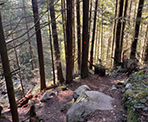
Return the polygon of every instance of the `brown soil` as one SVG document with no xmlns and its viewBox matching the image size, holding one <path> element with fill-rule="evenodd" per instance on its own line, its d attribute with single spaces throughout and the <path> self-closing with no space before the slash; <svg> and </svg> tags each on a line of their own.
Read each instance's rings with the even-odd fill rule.
<svg viewBox="0 0 148 122">
<path fill-rule="evenodd" d="M 84 84 L 89 86 L 91 89 L 92 90 L 100 91 L 116 99 L 115 100 L 113 103 L 114 108 L 113 110 L 103 111 L 97 111 L 93 113 L 85 119 L 85 122 L 123 122 L 124 118 L 126 115 L 126 113 L 121 110 L 123 110 L 122 103 L 122 97 L 121 88 L 119 88 L 115 90 L 110 90 L 112 87 L 112 85 L 116 85 L 117 84 L 117 80 L 121 80 L 125 78 L 124 76 L 119 76 L 114 78 L 109 76 L 99 77 L 96 75 L 92 75 L 87 78 L 83 79 L 79 79 L 76 81 L 82 81 L 78 83 L 76 82 L 74 82 L 68 86 L 68 90 L 63 91 L 59 90 L 56 91 L 58 91 L 58 95 L 53 97 L 52 99 L 45 102 L 43 106 L 44 107 L 39 108 L 39 97 L 36 101 L 37 103 L 35 104 L 36 112 L 36 113 L 39 118 L 44 120 L 44 122 L 66 122 L 66 112 L 68 111 L 61 112 L 60 110 L 61 106 L 68 102 L 70 102 L 72 99 L 72 95 L 74 90 L 79 87 L 79 86 Z M 25 108 L 18 108 L 19 118 L 20 118 L 20 122 L 29 116 L 26 115 L 29 110 L 29 106 Z M 0 122 L 10 122 L 12 121 L 10 111 L 6 111 L 9 109 L 4 108 L 4 111 L 2 112 L 5 116 L 7 118 L 3 119 L 0 119 Z"/>
</svg>

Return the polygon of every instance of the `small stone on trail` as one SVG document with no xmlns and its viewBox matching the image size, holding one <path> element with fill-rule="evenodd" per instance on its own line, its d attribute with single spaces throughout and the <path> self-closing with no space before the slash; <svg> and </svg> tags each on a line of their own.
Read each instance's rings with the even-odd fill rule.
<svg viewBox="0 0 148 122">
<path fill-rule="evenodd" d="M 112 85 L 111 91 L 112 90 L 116 90 L 117 88 L 116 89 L 115 85 Z"/>
<path fill-rule="evenodd" d="M 49 99 L 53 98 L 54 97 L 49 95 L 52 93 L 48 92 L 45 92 L 41 98 L 40 101 L 43 102 L 44 102 Z"/>
<path fill-rule="evenodd" d="M 99 91 L 102 92 L 104 90 L 100 88 Z"/>
<path fill-rule="evenodd" d="M 38 107 L 39 108 L 43 107 L 44 105 L 45 104 L 41 102 Z"/>
<path fill-rule="evenodd" d="M 131 83 L 127 83 L 125 87 L 125 89 L 129 89 L 133 86 L 132 85 Z"/>
</svg>

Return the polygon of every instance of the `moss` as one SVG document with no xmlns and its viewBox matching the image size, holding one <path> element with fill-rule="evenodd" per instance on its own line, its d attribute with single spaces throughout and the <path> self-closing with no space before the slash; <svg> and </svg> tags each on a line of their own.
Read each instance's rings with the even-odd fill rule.
<svg viewBox="0 0 148 122">
<path fill-rule="evenodd" d="M 148 96 L 148 92 L 146 91 L 140 91 L 142 92 L 137 93 L 134 98 L 139 101 L 140 100 L 146 98 Z"/>
<path fill-rule="evenodd" d="M 63 85 L 58 87 L 57 88 L 57 89 L 61 89 L 62 91 L 67 90 L 68 90 L 67 86 Z"/>
<path fill-rule="evenodd" d="M 129 89 L 127 90 L 125 91 L 127 92 L 125 92 L 123 97 L 125 101 L 128 97 L 133 97 L 134 95 L 134 91 Z"/>
<path fill-rule="evenodd" d="M 133 111 L 132 109 L 128 108 L 127 111 L 127 122 L 140 122 L 138 119 L 138 114 Z"/>
</svg>

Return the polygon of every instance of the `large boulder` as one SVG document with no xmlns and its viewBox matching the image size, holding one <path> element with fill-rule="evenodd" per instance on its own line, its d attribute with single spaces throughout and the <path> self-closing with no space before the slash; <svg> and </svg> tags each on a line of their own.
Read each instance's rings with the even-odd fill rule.
<svg viewBox="0 0 148 122">
<path fill-rule="evenodd" d="M 112 102 L 113 98 L 103 93 L 96 91 L 87 91 L 82 94 L 84 95 L 80 95 L 76 101 L 73 105 L 68 111 L 66 115 L 66 118 L 67 122 L 83 122 L 86 117 L 97 110 L 109 110 L 113 109 Z"/>
<path fill-rule="evenodd" d="M 82 85 L 76 89 L 73 93 L 73 97 L 75 101 L 76 101 L 79 96 L 85 92 L 85 91 L 90 90 L 89 86 L 85 85 Z"/>
</svg>

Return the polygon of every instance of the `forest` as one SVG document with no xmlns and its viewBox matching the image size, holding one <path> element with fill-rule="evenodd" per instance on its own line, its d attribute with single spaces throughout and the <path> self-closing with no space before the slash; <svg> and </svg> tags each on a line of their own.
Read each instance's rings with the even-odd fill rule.
<svg viewBox="0 0 148 122">
<path fill-rule="evenodd" d="M 144 122 L 148 121 L 148 34 L 148 0 L 0 0 L 0 87 L 0 122 L 60 122 L 104 122 Z M 101 106 L 101 102 L 96 100 L 96 98 L 101 99 L 103 108 L 95 108 L 91 103 Z M 86 106 L 85 110 L 78 111 L 82 106 Z M 108 108 L 104 107 L 108 104 Z"/>
</svg>

